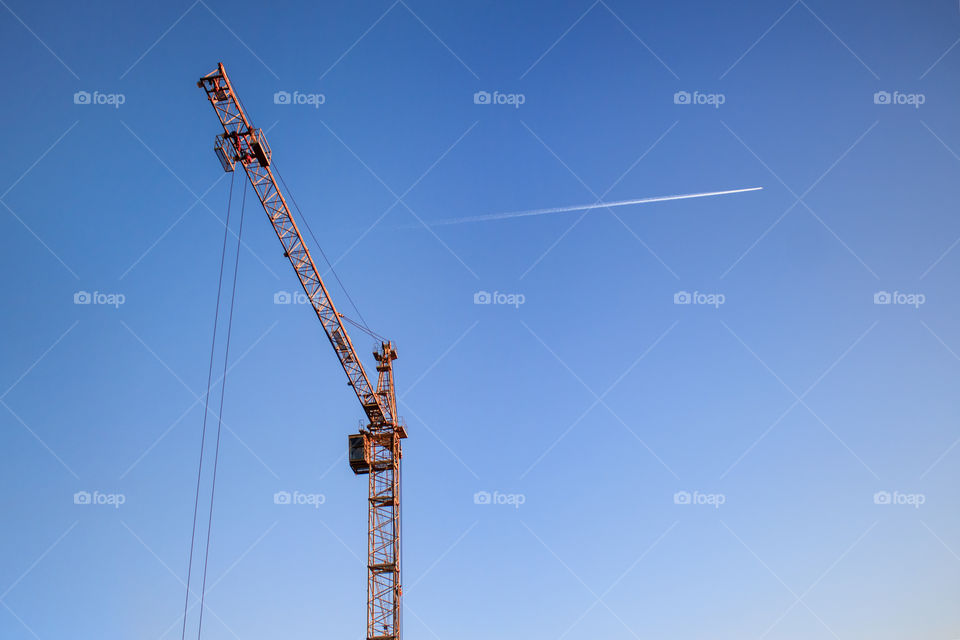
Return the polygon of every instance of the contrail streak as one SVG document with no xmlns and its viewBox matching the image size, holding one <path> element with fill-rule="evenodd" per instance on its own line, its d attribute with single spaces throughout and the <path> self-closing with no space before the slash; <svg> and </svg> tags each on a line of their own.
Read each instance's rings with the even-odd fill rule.
<svg viewBox="0 0 960 640">
<path fill-rule="evenodd" d="M 430 223 L 430 226 L 440 226 L 532 216 L 614 207 L 657 202 L 697 198 L 733 194 L 760 190 L 764 187 L 753 187 L 740 189 L 698 193 L 662 196 L 601 203 L 572 206 L 548 208 L 523 211 L 492 214 L 442 220 Z"/>
</svg>

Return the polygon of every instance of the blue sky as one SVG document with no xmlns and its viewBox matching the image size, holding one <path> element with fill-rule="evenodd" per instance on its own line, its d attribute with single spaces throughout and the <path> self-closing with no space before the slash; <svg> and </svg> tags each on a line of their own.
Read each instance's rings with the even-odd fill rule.
<svg viewBox="0 0 960 640">
<path fill-rule="evenodd" d="M 398 343 L 397 386 L 410 437 L 405 446 L 405 633 L 408 638 L 957 638 L 960 634 L 960 525 L 956 386 L 960 376 L 958 202 L 960 7 L 954 2 L 591 3 L 422 2 L 322 3 L 37 3 L 3 0 L 0 15 L 5 83 L 0 232 L 4 308 L 0 346 L 0 638 L 171 638 L 179 636 L 214 301 L 230 179 L 211 152 L 218 121 L 194 82 L 223 61 L 255 124 L 267 130 L 276 163 L 367 322 Z M 363 416 L 314 315 L 303 304 L 275 304 L 297 281 L 253 196 L 246 207 L 203 631 L 204 638 L 364 636 L 366 484 L 346 466 L 345 444 Z M 509 211 L 754 186 L 759 193 L 430 228 L 431 221 Z M 274 504 L 279 490 L 318 496 L 316 506 Z M 481 292 L 494 294 L 523 304 L 474 304 Z M 78 491 L 120 504 L 74 504 Z M 330 284 L 341 311 L 354 315 L 340 287 Z M 476 103 L 480 91 L 517 104 Z M 509 504 L 477 504 L 484 491 Z M 371 340 L 352 335 L 365 355 Z"/>
</svg>

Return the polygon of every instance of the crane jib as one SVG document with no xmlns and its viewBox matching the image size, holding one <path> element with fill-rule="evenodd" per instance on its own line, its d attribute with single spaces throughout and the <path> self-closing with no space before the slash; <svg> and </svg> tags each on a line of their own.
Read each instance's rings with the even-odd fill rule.
<svg viewBox="0 0 960 640">
<path fill-rule="evenodd" d="M 359 400 L 372 424 L 389 424 L 396 421 L 386 404 L 376 395 L 339 314 L 333 304 L 295 221 L 270 167 L 272 153 L 262 130 L 253 127 L 234 92 L 222 66 L 218 65 L 218 70 L 201 78 L 197 85 L 205 89 L 225 131 L 216 137 L 215 151 L 225 169 L 231 171 L 238 161 L 245 170 L 284 248 L 286 255 L 297 273 L 306 294 L 317 314 Z"/>
</svg>

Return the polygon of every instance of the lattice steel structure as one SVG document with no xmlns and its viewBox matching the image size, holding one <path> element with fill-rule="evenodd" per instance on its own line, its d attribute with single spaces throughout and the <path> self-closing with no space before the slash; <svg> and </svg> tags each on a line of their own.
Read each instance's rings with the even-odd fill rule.
<svg viewBox="0 0 960 640">
<path fill-rule="evenodd" d="M 223 127 L 223 133 L 217 135 L 214 150 L 225 171 L 234 171 L 237 163 L 242 166 L 263 207 L 306 294 L 366 414 L 368 426 L 348 439 L 350 466 L 356 474 L 369 474 L 368 513 L 368 577 L 367 640 L 399 640 L 401 631 L 400 490 L 401 440 L 408 435 L 397 414 L 392 362 L 398 356 L 391 342 L 382 342 L 374 355 L 377 362 L 378 381 L 374 390 L 343 323 L 342 316 L 335 307 L 270 167 L 272 154 L 261 129 L 253 128 L 221 63 L 214 71 L 201 78 L 197 83 L 206 93 Z"/>
</svg>

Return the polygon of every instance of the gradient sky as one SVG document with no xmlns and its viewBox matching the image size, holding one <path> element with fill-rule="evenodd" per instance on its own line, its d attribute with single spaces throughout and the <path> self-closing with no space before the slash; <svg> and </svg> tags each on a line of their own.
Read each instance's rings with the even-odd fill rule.
<svg viewBox="0 0 960 640">
<path fill-rule="evenodd" d="M 223 61 L 254 122 L 267 131 L 277 165 L 367 322 L 398 343 L 397 386 L 410 437 L 404 447 L 406 638 L 947 639 L 960 638 L 960 429 L 958 425 L 960 176 L 960 9 L 956 2 L 558 2 L 302 2 L 53 3 L 1 0 L 0 53 L 4 82 L 0 246 L 4 304 L 0 324 L 0 639 L 166 639 L 179 638 L 215 294 L 230 180 L 211 150 L 220 125 L 195 80 Z M 298 284 L 259 205 L 248 192 L 224 417 L 203 638 L 360 638 L 364 635 L 366 484 L 345 463 L 346 439 L 363 416 L 314 315 L 303 304 L 274 304 Z M 755 186 L 763 192 L 430 228 L 424 225 L 449 218 Z M 317 506 L 274 504 L 280 490 L 324 496 Z M 73 503 L 82 491 L 122 497 L 123 505 Z M 523 304 L 474 304 L 479 292 L 504 294 Z M 356 316 L 333 279 L 330 291 L 343 312 Z M 477 492 L 495 493 L 510 504 L 476 504 Z M 674 304 L 685 292 L 716 304 Z M 516 104 L 475 103 L 479 91 Z M 373 340 L 352 333 L 365 357 Z M 89 304 L 74 304 L 80 292 L 99 295 Z M 306 97 L 286 105 L 277 92 Z"/>
</svg>

